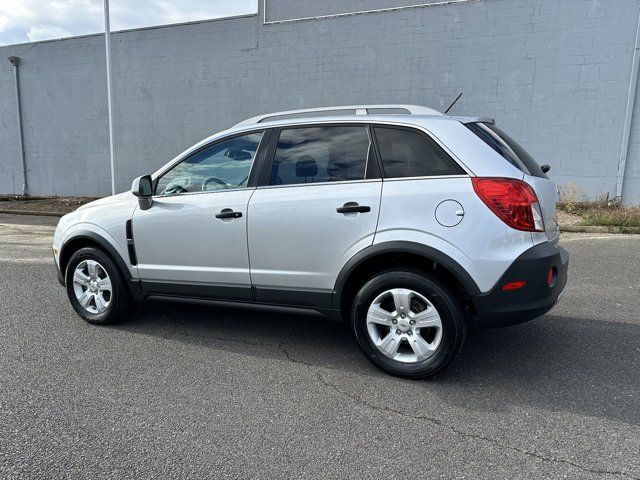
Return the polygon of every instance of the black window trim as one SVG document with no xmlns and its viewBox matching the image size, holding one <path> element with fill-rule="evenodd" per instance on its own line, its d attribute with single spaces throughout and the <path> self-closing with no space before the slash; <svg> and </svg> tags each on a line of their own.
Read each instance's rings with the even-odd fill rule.
<svg viewBox="0 0 640 480">
<path fill-rule="evenodd" d="M 387 123 L 371 123 L 370 126 L 375 145 L 379 166 L 384 181 L 399 181 L 424 179 L 466 178 L 471 176 L 472 174 L 465 164 L 460 160 L 441 142 L 432 134 L 422 127 L 417 127 Z M 441 148 L 444 153 L 461 169 L 465 172 L 460 174 L 438 175 L 428 175 L 405 177 L 388 177 L 384 171 L 380 149 L 379 149 L 377 137 L 375 133 L 375 127 L 404 130 L 416 133 L 427 139 L 432 141 Z"/>
<path fill-rule="evenodd" d="M 489 128 L 485 122 L 472 122 L 464 125 L 471 131 L 490 148 L 501 157 L 514 167 L 521 171 L 523 173 L 530 175 L 530 171 L 524 164 L 509 145 L 495 132 Z M 484 135 L 490 137 L 495 142 L 499 142 L 501 147 L 509 151 L 511 158 L 507 158 L 493 146 L 487 143 L 484 138 L 480 137 L 474 128 L 478 128 L 482 131 Z"/>
<path fill-rule="evenodd" d="M 158 174 L 153 176 L 153 198 L 165 198 L 177 196 L 184 196 L 226 192 L 253 189 L 257 186 L 258 180 L 258 176 L 263 164 L 265 155 L 271 139 L 270 137 L 273 129 L 264 127 L 233 133 L 223 137 L 217 138 L 203 145 L 176 161 L 165 166 Z M 253 134 L 262 133 L 261 139 L 250 169 L 246 186 L 230 189 L 195 192 L 177 193 L 168 194 L 164 195 L 156 193 L 157 184 L 161 178 L 183 162 L 205 150 L 218 144 L 235 138 Z"/>
<path fill-rule="evenodd" d="M 380 160 L 369 123 L 365 122 L 343 121 L 330 121 L 324 122 L 297 123 L 290 125 L 284 125 L 272 128 L 272 130 L 268 148 L 266 150 L 265 156 L 257 185 L 259 189 L 270 188 L 278 188 L 329 185 L 360 183 L 381 180 Z M 343 127 L 346 126 L 360 126 L 366 129 L 369 140 L 374 147 L 373 152 L 375 159 L 375 163 L 370 167 L 370 160 L 368 157 L 365 166 L 365 178 L 357 180 L 350 180 L 323 182 L 301 183 L 281 185 L 271 185 L 271 172 L 281 131 L 286 130 L 300 128 L 333 127 Z"/>
<path fill-rule="evenodd" d="M 491 123 L 478 121 L 465 124 L 468 129 L 486 145 L 511 165 L 526 175 L 545 179 L 549 178 L 534 158 L 517 141 L 506 132 L 499 128 L 495 123 Z M 508 150 L 510 158 L 507 158 L 503 153 L 499 151 L 484 138 L 480 134 L 477 129 L 481 131 L 483 135 L 488 136 L 494 142 L 499 143 L 501 148 Z M 503 138 L 504 134 L 519 147 L 529 159 L 521 159 L 522 156 L 517 154 L 510 143 Z M 530 165 L 532 161 L 534 165 Z"/>
</svg>

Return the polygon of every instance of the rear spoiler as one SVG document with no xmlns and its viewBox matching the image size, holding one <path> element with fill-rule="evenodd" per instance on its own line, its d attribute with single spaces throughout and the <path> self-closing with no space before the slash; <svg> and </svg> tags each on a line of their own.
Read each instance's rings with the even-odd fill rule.
<svg viewBox="0 0 640 480">
<path fill-rule="evenodd" d="M 455 116 L 453 118 L 459 121 L 464 124 L 477 123 L 484 123 L 495 124 L 495 119 L 490 117 L 463 117 Z"/>
</svg>

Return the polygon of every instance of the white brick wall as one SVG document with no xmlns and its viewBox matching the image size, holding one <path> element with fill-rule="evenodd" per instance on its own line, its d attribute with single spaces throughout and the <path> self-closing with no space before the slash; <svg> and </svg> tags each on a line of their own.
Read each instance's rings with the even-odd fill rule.
<svg viewBox="0 0 640 480">
<path fill-rule="evenodd" d="M 417 103 L 444 109 L 461 90 L 465 92 L 454 113 L 493 116 L 543 163 L 551 164 L 553 178 L 561 184 L 574 180 L 591 197 L 614 192 L 639 5 L 639 0 L 478 0 L 472 2 L 268 25 L 262 25 L 262 15 L 113 34 L 113 46 L 117 188 L 128 189 L 132 177 L 152 171 L 202 137 L 254 114 L 292 108 L 350 103 Z M 33 194 L 109 194 L 104 47 L 101 35 L 73 39 L 0 48 L 0 57 L 20 56 L 26 147 L 30 189 Z M 11 70 L 8 61 L 0 61 L 0 192 L 19 192 L 20 172 Z M 640 202 L 640 108 L 636 108 L 627 168 L 628 181 L 624 194 L 629 201 Z M 305 16 L 305 12 L 319 13 L 317 1 L 305 6 L 311 0 L 268 0 L 268 21 Z M 351 0 L 336 3 L 332 0 L 325 5 L 327 13 L 419 3 L 401 0 L 376 0 L 375 5 Z"/>
</svg>

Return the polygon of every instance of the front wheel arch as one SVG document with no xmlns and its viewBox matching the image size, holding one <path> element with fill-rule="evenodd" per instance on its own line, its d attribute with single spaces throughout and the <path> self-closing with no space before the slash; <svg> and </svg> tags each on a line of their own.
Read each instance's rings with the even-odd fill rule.
<svg viewBox="0 0 640 480">
<path fill-rule="evenodd" d="M 131 279 L 130 271 L 120 256 L 117 251 L 107 240 L 92 232 L 85 232 L 74 236 L 66 241 L 60 249 L 60 269 L 64 272 L 72 255 L 81 248 L 88 247 L 98 248 L 108 254 L 118 265 L 124 275 Z"/>
<path fill-rule="evenodd" d="M 128 285 L 129 291 L 136 301 L 141 301 L 144 296 L 140 288 L 138 280 L 133 278 L 130 272 L 128 265 L 115 248 L 105 239 L 96 233 L 87 231 L 74 236 L 66 241 L 60 249 L 59 264 L 60 271 L 64 273 L 73 254 L 82 248 L 89 247 L 99 249 L 109 256 L 115 263 L 124 279 Z"/>
</svg>

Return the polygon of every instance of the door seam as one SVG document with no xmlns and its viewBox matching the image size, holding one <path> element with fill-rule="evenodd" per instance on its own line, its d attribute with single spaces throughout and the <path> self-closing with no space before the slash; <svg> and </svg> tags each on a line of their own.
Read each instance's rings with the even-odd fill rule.
<svg viewBox="0 0 640 480">
<path fill-rule="evenodd" d="M 249 241 L 249 220 L 250 218 L 249 213 L 249 209 L 251 200 L 257 189 L 256 186 L 251 193 L 247 202 L 246 209 L 246 225 L 245 229 L 246 233 L 245 237 L 246 237 L 247 256 L 249 273 L 249 283 L 253 300 L 255 301 L 256 298 L 254 285 L 252 275 L 251 261 Z"/>
<path fill-rule="evenodd" d="M 375 228 L 373 237 L 371 245 L 374 245 L 375 243 L 376 238 L 381 214 L 382 204 L 383 192 L 384 184 L 384 180 L 380 178 L 380 191 L 379 200 L 378 211 Z"/>
</svg>

